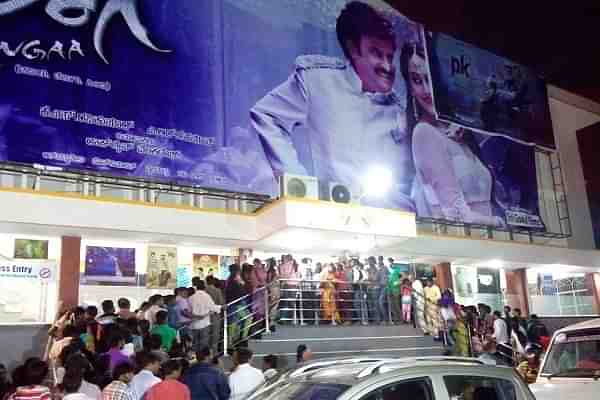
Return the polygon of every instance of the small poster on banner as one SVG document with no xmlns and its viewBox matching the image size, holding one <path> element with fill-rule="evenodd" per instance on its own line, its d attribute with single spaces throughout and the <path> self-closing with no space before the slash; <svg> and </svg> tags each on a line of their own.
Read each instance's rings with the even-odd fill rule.
<svg viewBox="0 0 600 400">
<path fill-rule="evenodd" d="M 48 259 L 48 240 L 41 240 L 19 239 L 15 239 L 14 258 L 17 259 Z"/>
<path fill-rule="evenodd" d="M 147 288 L 154 289 L 163 289 L 167 288 L 174 289 L 177 284 L 177 248 L 171 247 L 162 247 L 148 246 L 148 253 L 147 280 L 146 284 Z"/>
<path fill-rule="evenodd" d="M 177 287 L 191 287 L 192 283 L 192 267 L 189 265 L 181 265 L 177 267 L 176 275 Z"/>
<path fill-rule="evenodd" d="M 194 277 L 200 277 L 203 281 L 208 276 L 212 275 L 213 276 L 218 277 L 219 273 L 219 255 L 193 254 L 193 269 L 192 273 Z"/>
<path fill-rule="evenodd" d="M 90 246 L 86 246 L 85 269 L 82 279 L 83 284 L 113 284 L 132 285 L 136 283 L 135 248 L 121 248 Z"/>
</svg>

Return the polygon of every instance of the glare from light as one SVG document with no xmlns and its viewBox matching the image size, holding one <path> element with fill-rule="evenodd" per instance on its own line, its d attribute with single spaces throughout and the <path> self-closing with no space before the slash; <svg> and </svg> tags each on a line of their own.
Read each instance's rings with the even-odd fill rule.
<svg viewBox="0 0 600 400">
<path fill-rule="evenodd" d="M 393 183 L 393 175 L 391 170 L 381 165 L 373 165 L 367 168 L 366 173 L 362 176 L 363 195 L 371 197 L 382 197 L 386 195 L 392 187 Z"/>
<path fill-rule="evenodd" d="M 492 260 L 487 264 L 490 268 L 499 269 L 503 268 L 504 264 L 502 260 L 500 260 L 494 259 L 496 260 Z"/>
<path fill-rule="evenodd" d="M 368 238 L 353 238 L 355 239 L 338 240 L 333 243 L 333 247 L 339 250 L 356 252 L 363 253 L 367 252 L 371 250 L 375 247 L 374 241 Z"/>
</svg>

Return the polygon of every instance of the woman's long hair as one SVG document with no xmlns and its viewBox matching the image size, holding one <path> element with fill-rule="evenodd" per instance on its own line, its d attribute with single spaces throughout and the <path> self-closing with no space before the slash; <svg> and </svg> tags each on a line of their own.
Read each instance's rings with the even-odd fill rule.
<svg viewBox="0 0 600 400">
<path fill-rule="evenodd" d="M 419 108 L 412 93 L 410 76 L 409 71 L 409 63 L 411 59 L 415 54 L 424 59 L 426 58 L 425 54 L 425 50 L 422 44 L 418 42 L 406 42 L 402 48 L 400 56 L 400 65 L 401 73 L 405 82 L 406 90 L 406 109 L 407 131 L 411 137 L 412 136 L 412 132 L 418 121 L 422 112 Z"/>
</svg>

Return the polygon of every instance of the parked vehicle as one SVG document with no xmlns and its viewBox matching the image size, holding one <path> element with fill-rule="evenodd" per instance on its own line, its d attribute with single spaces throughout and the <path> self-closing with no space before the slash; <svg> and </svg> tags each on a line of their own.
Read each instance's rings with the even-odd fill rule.
<svg viewBox="0 0 600 400">
<path fill-rule="evenodd" d="M 251 396 L 249 400 L 391 400 L 399 399 L 418 400 L 456 400 L 460 399 L 481 400 L 536 400 L 527 386 L 512 368 L 488 366 L 475 359 L 435 357 L 425 357 L 381 361 L 377 362 L 333 364 L 278 381 Z"/>
<path fill-rule="evenodd" d="M 531 385 L 531 389 L 539 399 L 545 399 L 594 400 L 600 397 L 600 319 L 595 319 L 566 327 L 555 332 L 546 355 L 541 364 L 536 383 Z"/>
</svg>

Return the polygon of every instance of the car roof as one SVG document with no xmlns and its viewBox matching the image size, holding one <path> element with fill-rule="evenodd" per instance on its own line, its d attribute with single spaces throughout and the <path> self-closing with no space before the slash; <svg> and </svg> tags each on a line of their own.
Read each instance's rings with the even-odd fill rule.
<svg viewBox="0 0 600 400">
<path fill-rule="evenodd" d="M 578 323 L 568 326 L 557 331 L 556 333 L 565 333 L 579 330 L 586 329 L 600 328 L 600 318 L 595 318 L 597 319 L 594 319 Z"/>
<path fill-rule="evenodd" d="M 331 366 L 352 365 L 376 362 L 380 362 L 390 360 L 394 360 L 394 358 L 376 357 L 346 357 L 326 358 L 310 361 L 291 368 L 285 371 L 281 375 L 283 376 L 292 377 L 319 369 L 326 368 Z"/>
<path fill-rule="evenodd" d="M 444 371 L 457 370 L 476 371 L 497 372 L 499 368 L 508 370 L 509 375 L 513 369 L 486 365 L 474 358 L 442 357 L 415 357 L 413 358 L 404 358 L 379 362 L 339 365 L 333 365 L 319 369 L 313 372 L 309 372 L 297 377 L 300 380 L 324 383 L 336 383 L 352 385 L 379 375 L 395 374 L 399 375 L 403 374 L 424 373 L 438 373 Z"/>
<path fill-rule="evenodd" d="M 416 376 L 431 376 L 437 374 L 452 374 L 472 376 L 488 376 L 503 379 L 512 379 L 515 375 L 513 368 L 481 364 L 477 359 L 464 359 L 450 358 L 444 361 L 441 357 L 396 359 L 386 362 L 373 362 L 361 364 L 345 364 L 328 366 L 281 381 L 275 382 L 270 388 L 277 386 L 277 391 L 291 384 L 328 384 L 347 385 L 350 392 L 365 384 L 370 385 L 405 376 L 409 378 Z M 388 368 L 381 368 L 383 366 Z"/>
<path fill-rule="evenodd" d="M 376 362 L 371 363 L 338 365 L 334 365 L 316 370 L 302 375 L 300 380 L 315 382 L 347 384 L 350 385 L 354 384 L 360 379 L 360 375 L 362 371 L 371 366 L 379 364 Z"/>
</svg>

